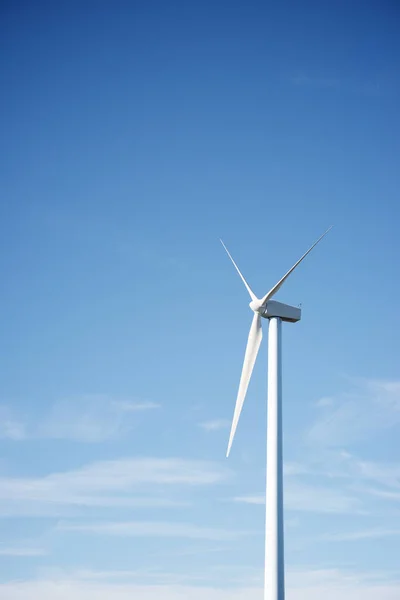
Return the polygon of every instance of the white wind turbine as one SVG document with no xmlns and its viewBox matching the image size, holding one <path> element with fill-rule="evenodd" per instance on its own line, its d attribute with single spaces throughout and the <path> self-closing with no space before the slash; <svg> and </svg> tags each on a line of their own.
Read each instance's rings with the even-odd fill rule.
<svg viewBox="0 0 400 600">
<path fill-rule="evenodd" d="M 269 319 L 268 361 L 267 447 L 266 500 L 264 600 L 284 600 L 285 592 L 284 569 L 284 530 L 283 507 L 283 472 L 282 449 L 282 393 L 281 370 L 281 321 L 294 323 L 301 319 L 301 309 L 272 300 L 272 298 L 295 269 L 328 232 L 331 226 L 276 284 L 261 300 L 256 297 L 223 242 L 221 242 L 251 297 L 250 307 L 254 313 L 248 339 L 227 451 L 227 458 L 229 455 L 253 369 L 262 339 L 261 317 Z"/>
</svg>

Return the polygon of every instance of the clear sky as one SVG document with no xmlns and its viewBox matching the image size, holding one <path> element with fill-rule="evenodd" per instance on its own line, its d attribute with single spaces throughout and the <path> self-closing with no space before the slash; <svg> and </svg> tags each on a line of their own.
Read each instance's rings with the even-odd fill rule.
<svg viewBox="0 0 400 600">
<path fill-rule="evenodd" d="M 251 313 L 246 292 L 217 239 L 222 237 L 257 294 L 263 295 L 330 224 L 336 226 L 279 292 L 278 299 L 303 307 L 302 322 L 284 327 L 284 413 L 287 586 L 289 600 L 394 600 L 399 597 L 400 511 L 400 396 L 399 299 L 400 7 L 394 0 L 273 2 L 253 0 L 42 1 L 2 0 L 0 8 L 0 154 L 0 269 L 1 301 L 0 360 L 0 600 L 160 600 L 256 600 L 262 597 L 264 470 L 265 466 L 266 344 L 261 350 L 229 462 L 224 458 Z"/>
</svg>

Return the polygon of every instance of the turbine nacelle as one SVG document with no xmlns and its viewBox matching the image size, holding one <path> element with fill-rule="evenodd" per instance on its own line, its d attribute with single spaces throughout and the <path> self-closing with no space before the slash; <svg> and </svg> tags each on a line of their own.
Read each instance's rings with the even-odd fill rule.
<svg viewBox="0 0 400 600">
<path fill-rule="evenodd" d="M 284 321 L 293 323 L 298 322 L 301 318 L 301 308 L 291 306 L 277 301 L 272 300 L 267 302 L 264 311 L 261 316 L 268 319 L 274 317 L 278 317 Z"/>
<path fill-rule="evenodd" d="M 301 308 L 291 306 L 277 301 L 271 300 L 263 304 L 262 300 L 257 299 L 251 301 L 249 305 L 253 312 L 267 319 L 274 317 L 278 317 L 287 322 L 298 322 L 301 318 Z"/>
</svg>

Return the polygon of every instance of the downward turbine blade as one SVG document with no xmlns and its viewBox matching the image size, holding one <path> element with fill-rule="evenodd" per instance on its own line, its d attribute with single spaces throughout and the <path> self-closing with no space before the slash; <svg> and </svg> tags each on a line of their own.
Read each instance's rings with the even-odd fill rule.
<svg viewBox="0 0 400 600">
<path fill-rule="evenodd" d="M 259 313 L 254 313 L 254 315 L 249 334 L 244 361 L 235 408 L 227 452 L 227 458 L 230 452 L 243 405 L 253 369 L 258 353 L 262 339 L 262 334 L 261 317 Z"/>
<path fill-rule="evenodd" d="M 327 234 L 331 230 L 333 226 L 328 228 L 328 229 L 307 251 L 293 266 L 278 282 L 262 299 L 262 306 L 265 306 L 268 300 L 269 300 L 275 295 L 286 280 L 290 275 L 304 259 L 313 249 Z"/>
<path fill-rule="evenodd" d="M 220 239 L 221 243 L 223 246 L 234 266 L 242 280 L 245 286 L 249 293 L 252 300 L 257 300 L 257 299 L 246 280 L 240 271 L 237 265 L 229 252 L 222 239 Z"/>
</svg>

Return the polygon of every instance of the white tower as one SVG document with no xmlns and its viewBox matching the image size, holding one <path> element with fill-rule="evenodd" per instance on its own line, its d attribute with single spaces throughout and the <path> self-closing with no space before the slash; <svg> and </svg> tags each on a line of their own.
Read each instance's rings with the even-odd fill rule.
<svg viewBox="0 0 400 600">
<path fill-rule="evenodd" d="M 253 369 L 262 339 L 262 331 L 261 318 L 269 319 L 268 352 L 267 452 L 266 485 L 265 557 L 264 600 L 285 600 L 284 537 L 283 492 L 282 422 L 282 390 L 281 341 L 282 322 L 296 323 L 301 317 L 301 309 L 271 300 L 287 278 L 331 228 L 329 228 L 262 299 L 257 299 L 223 242 L 221 241 L 251 297 L 250 307 L 254 313 L 247 344 L 228 446 L 227 457 L 229 455 Z"/>
</svg>

